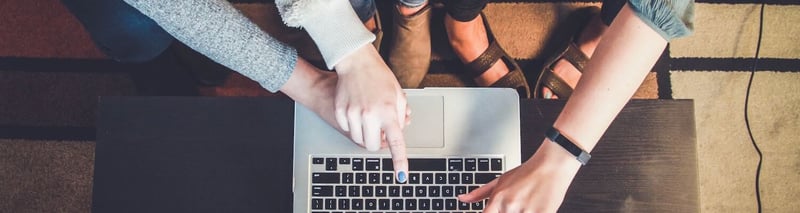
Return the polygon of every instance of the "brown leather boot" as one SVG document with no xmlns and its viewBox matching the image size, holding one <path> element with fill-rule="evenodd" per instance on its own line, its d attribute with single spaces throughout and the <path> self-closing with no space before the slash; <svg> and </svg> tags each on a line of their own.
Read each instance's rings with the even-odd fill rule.
<svg viewBox="0 0 800 213">
<path fill-rule="evenodd" d="M 412 16 L 405 16 L 400 13 L 398 8 L 394 9 L 393 35 L 390 42 L 392 46 L 389 50 L 389 55 L 388 66 L 395 74 L 402 88 L 417 88 L 427 73 L 430 66 L 431 54 L 431 38 L 430 34 L 431 10 L 431 5 L 429 4 Z"/>
</svg>

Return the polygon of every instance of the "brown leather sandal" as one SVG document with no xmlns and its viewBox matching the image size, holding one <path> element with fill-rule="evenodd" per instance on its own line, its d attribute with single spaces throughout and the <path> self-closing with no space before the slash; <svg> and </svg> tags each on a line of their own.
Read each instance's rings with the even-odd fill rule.
<svg viewBox="0 0 800 213">
<path fill-rule="evenodd" d="M 508 66 L 509 73 L 504 76 L 491 85 L 489 87 L 503 87 L 516 89 L 521 98 L 530 98 L 530 89 L 522 70 L 515 60 L 506 53 L 497 41 L 494 36 L 485 15 L 481 12 L 480 17 L 482 18 L 489 42 L 490 43 L 486 50 L 475 59 L 465 65 L 469 77 L 473 79 L 481 75 L 494 65 L 497 61 L 502 60 Z"/>
<path fill-rule="evenodd" d="M 556 51 L 556 54 L 546 60 L 537 80 L 534 89 L 534 98 L 542 98 L 542 88 L 545 87 L 549 88 L 560 99 L 568 99 L 571 95 L 574 89 L 563 79 L 554 73 L 554 68 L 557 61 L 564 59 L 574 66 L 579 72 L 583 72 L 584 67 L 589 60 L 589 57 L 580 50 L 575 41 L 585 27 L 591 20 L 591 18 L 596 16 L 601 11 L 596 7 L 587 7 L 575 12 L 585 14 L 573 14 L 579 17 L 576 20 L 580 29 L 570 37 L 562 48 Z"/>
</svg>

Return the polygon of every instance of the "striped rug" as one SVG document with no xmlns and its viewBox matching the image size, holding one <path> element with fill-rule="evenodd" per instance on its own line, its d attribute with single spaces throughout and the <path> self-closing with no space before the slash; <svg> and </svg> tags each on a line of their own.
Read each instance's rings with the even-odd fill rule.
<svg viewBox="0 0 800 213">
<path fill-rule="evenodd" d="M 170 58 L 161 58 L 146 64 L 122 64 L 109 60 L 95 47 L 82 27 L 57 0 L 4 0 L 0 5 L 0 104 L 0 212 L 90 212 L 94 143 L 94 113 L 97 96 L 172 95 L 264 96 L 270 94 L 245 78 L 234 74 L 223 87 L 206 87 L 196 91 L 185 67 Z M 695 99 L 701 212 L 753 212 L 757 208 L 755 192 L 755 170 L 758 158 L 748 138 L 743 115 L 746 88 L 754 60 L 759 28 L 760 2 L 749 0 L 703 0 L 696 3 L 695 35 L 673 41 L 637 93 L 636 98 Z M 797 138 L 800 128 L 800 31 L 800 0 L 768 0 L 765 8 L 761 50 L 750 98 L 750 120 L 753 133 L 765 159 L 761 175 L 761 198 L 766 212 L 796 212 L 800 203 L 793 200 L 800 195 L 800 142 Z M 599 5 L 599 1 L 567 0 L 499 0 L 490 4 L 485 11 L 500 43 L 520 64 L 531 79 L 537 74 L 549 43 L 558 38 L 554 33 L 571 10 L 590 5 Z M 300 31 L 283 27 L 270 0 L 232 0 L 235 6 L 270 34 L 297 47 L 302 55 L 319 64 L 320 58 L 312 42 Z M 460 64 L 448 50 L 440 21 L 434 21 L 434 56 L 431 73 L 422 83 L 427 86 L 473 86 L 472 82 L 460 75 Z M 644 197 L 635 199 L 659 199 Z"/>
</svg>

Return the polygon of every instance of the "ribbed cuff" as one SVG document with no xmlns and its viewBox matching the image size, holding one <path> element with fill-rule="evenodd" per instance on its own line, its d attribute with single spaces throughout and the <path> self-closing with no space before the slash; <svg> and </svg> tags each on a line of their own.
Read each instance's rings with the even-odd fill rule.
<svg viewBox="0 0 800 213">
<path fill-rule="evenodd" d="M 328 0 L 324 1 L 317 1 L 313 11 L 308 11 L 300 21 L 301 26 L 307 31 L 318 47 L 328 68 L 331 69 L 346 56 L 352 53 L 359 48 L 370 43 L 375 40 L 375 35 L 368 31 L 360 20 L 351 6 L 348 0 Z"/>
</svg>

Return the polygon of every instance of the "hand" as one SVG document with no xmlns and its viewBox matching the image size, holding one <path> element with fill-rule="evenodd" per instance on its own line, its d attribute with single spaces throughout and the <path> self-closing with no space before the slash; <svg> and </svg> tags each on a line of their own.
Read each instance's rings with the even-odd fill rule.
<svg viewBox="0 0 800 213">
<path fill-rule="evenodd" d="M 349 132 L 350 138 L 357 144 L 371 151 L 378 151 L 381 147 L 381 141 L 385 139 L 389 146 L 398 180 L 402 181 L 406 180 L 408 167 L 404 138 L 402 130 L 406 123 L 407 109 L 406 97 L 395 77 L 373 46 L 369 45 L 364 45 L 346 57 L 335 66 L 338 76 L 335 98 L 335 117 L 338 124 L 344 131 Z"/>
<path fill-rule="evenodd" d="M 557 145 L 546 140 L 531 158 L 520 166 L 506 173 L 487 184 L 467 194 L 457 196 L 460 201 L 472 203 L 488 198 L 489 202 L 484 209 L 483 213 L 510 212 L 556 212 L 563 201 L 566 192 L 581 164 L 570 154 Z"/>
</svg>

